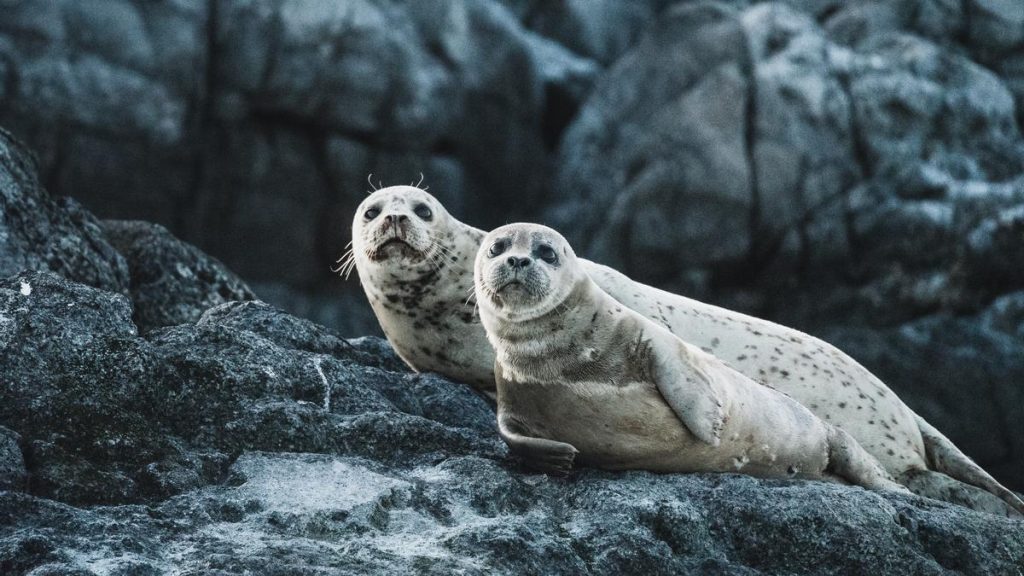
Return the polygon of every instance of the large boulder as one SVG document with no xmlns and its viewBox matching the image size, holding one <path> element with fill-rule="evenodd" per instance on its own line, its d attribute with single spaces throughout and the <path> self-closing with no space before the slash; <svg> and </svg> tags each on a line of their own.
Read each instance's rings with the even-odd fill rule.
<svg viewBox="0 0 1024 576">
<path fill-rule="evenodd" d="M 1024 148 L 1016 122 L 1013 96 L 998 77 L 962 56 L 920 38 L 894 30 L 857 43 L 855 50 L 833 41 L 813 18 L 781 4 L 760 4 L 740 11 L 718 3 L 695 3 L 669 8 L 655 27 L 604 74 L 561 143 L 555 187 L 560 202 L 548 213 L 586 253 L 644 280 L 680 286 L 687 271 L 709 275 L 716 284 L 756 281 L 764 270 L 778 275 L 824 269 L 831 274 L 861 266 L 887 267 L 883 251 L 896 242 L 909 242 L 910 258 L 939 258 L 931 231 L 942 222 L 934 214 L 954 208 L 948 191 L 957 180 L 996 184 L 1024 171 Z M 902 239 L 854 225 L 860 217 L 876 214 L 878 204 L 888 211 L 881 222 L 904 231 L 910 220 L 925 232 Z"/>
</svg>

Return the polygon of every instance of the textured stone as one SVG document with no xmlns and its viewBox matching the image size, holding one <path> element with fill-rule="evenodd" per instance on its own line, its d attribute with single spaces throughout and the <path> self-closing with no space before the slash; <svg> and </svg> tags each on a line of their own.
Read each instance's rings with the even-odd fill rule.
<svg viewBox="0 0 1024 576">
<path fill-rule="evenodd" d="M 133 316 L 137 326 L 144 331 L 159 327 L 195 322 L 208 308 L 230 301 L 253 300 L 255 296 L 242 280 L 218 261 L 208 256 L 192 246 L 177 239 L 161 226 L 141 221 L 104 221 L 102 225 L 105 237 L 124 257 L 130 273 L 130 291 L 134 312 Z"/>
<path fill-rule="evenodd" d="M 20 437 L 17 433 L 0 426 L 0 490 L 22 490 L 26 488 L 27 480 L 27 472 L 21 449 L 19 445 Z"/>
<path fill-rule="evenodd" d="M 9 133 L 0 128 L 0 277 L 5 277 L 26 269 L 48 270 L 86 284 L 112 291 L 126 292 L 128 284 L 128 272 L 124 260 L 104 239 L 98 221 L 75 201 L 65 198 L 54 200 L 40 186 L 34 156 Z"/>
</svg>

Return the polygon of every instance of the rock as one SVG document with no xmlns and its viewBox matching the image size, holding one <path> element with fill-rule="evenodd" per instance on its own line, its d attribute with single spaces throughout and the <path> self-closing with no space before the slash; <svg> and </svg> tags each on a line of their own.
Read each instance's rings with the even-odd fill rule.
<svg viewBox="0 0 1024 576">
<path fill-rule="evenodd" d="M 881 257 L 873 245 L 900 240 L 892 235 L 849 228 L 860 215 L 851 203 L 852 193 L 866 182 L 895 212 L 920 221 L 919 207 L 906 201 L 937 200 L 923 215 L 953 210 L 941 197 L 949 180 L 1002 181 L 1024 171 L 1024 151 L 1014 117 L 1014 98 L 999 78 L 968 60 L 921 39 L 894 30 L 857 41 L 855 52 L 839 45 L 811 18 L 781 4 L 762 4 L 737 12 L 720 4 L 703 3 L 669 9 L 654 29 L 605 73 L 561 143 L 556 187 L 562 200 L 548 214 L 588 254 L 638 278 L 670 286 L 682 283 L 685 271 L 704 269 L 722 282 L 753 281 L 763 269 L 776 274 L 841 267 L 855 257 Z M 925 234 L 910 240 L 923 244 L 934 236 Z M 914 246 L 910 250 L 925 257 L 931 251 Z M 886 225 L 901 226 L 885 215 Z"/>
<path fill-rule="evenodd" d="M 604 0 L 598 1 L 569 0 L 558 2 L 531 2 L 519 11 L 527 26 L 541 34 L 550 37 L 574 52 L 592 58 L 605 65 L 611 64 L 626 50 L 636 42 L 644 30 L 650 26 L 659 11 L 669 3 L 662 0 L 624 3 Z"/>
<path fill-rule="evenodd" d="M 26 487 L 28 476 L 20 444 L 20 435 L 0 425 L 0 490 L 22 490 Z"/>
<path fill-rule="evenodd" d="M 197 322 L 152 331 L 143 339 L 132 324 L 130 305 L 123 296 L 78 285 L 48 273 L 26 272 L 0 284 L 0 317 L 4 318 L 0 364 L 5 375 L 0 423 L 22 434 L 27 445 L 33 492 L 71 502 L 124 502 L 171 495 L 221 478 L 230 455 L 249 449 L 299 450 L 427 461 L 455 453 L 504 454 L 500 440 L 470 434 L 470 428 L 491 430 L 494 416 L 486 403 L 463 386 L 431 377 L 407 374 L 393 356 L 379 355 L 380 346 L 352 345 L 319 327 L 257 303 L 229 303 L 212 309 Z M 32 287 L 28 296 L 20 287 Z"/>
<path fill-rule="evenodd" d="M 195 322 L 205 310 L 221 303 L 239 300 L 253 300 L 255 296 L 242 280 L 219 262 L 190 245 L 177 239 L 161 226 L 139 221 L 108 221 L 102 223 L 105 238 L 124 256 L 130 273 L 130 290 L 136 324 L 143 332 L 159 327 Z"/>
<path fill-rule="evenodd" d="M 205 30 L 209 1 L 193 0 L 153 3 L 122 0 L 75 1 L 31 0 L 6 4 L 0 30 L 0 59 L 6 70 L 0 102 L 0 122 L 30 142 L 39 153 L 51 192 L 79 197 L 91 208 L 102 207 L 104 217 L 168 218 L 176 207 L 189 202 L 193 162 L 188 140 L 194 101 L 203 93 L 207 43 Z"/>
<path fill-rule="evenodd" d="M 227 484 L 195 490 L 153 505 L 81 509 L 17 493 L 0 493 L 0 558 L 21 570 L 61 562 L 80 571 L 99 571 L 103 566 L 133 566 L 140 573 L 161 573 L 171 568 L 187 573 L 233 573 L 276 574 L 282 571 L 326 573 L 567 573 L 775 573 L 788 570 L 811 574 L 845 570 L 878 574 L 939 574 L 952 569 L 967 574 L 1009 573 L 1024 559 L 1024 543 L 1017 522 L 905 496 L 882 496 L 859 489 L 824 483 L 764 481 L 737 475 L 662 475 L 646 473 L 611 474 L 583 470 L 568 481 L 530 475 L 488 459 L 465 455 L 434 464 L 383 466 L 374 460 L 318 454 L 247 452 L 234 463 Z"/>
<path fill-rule="evenodd" d="M 147 404 L 144 394 L 147 384 L 156 376 L 154 356 L 147 344 L 139 338 L 131 317 L 131 306 L 124 296 L 73 283 L 47 272 L 26 272 L 0 282 L 0 318 L 4 319 L 0 339 L 3 343 L 0 360 L 5 377 L 0 384 L 5 401 L 0 406 L 0 423 L 23 435 L 33 492 L 77 502 L 117 502 L 133 496 L 138 489 L 134 471 L 149 463 L 180 454 L 175 444 L 167 438 L 153 414 L 159 407 Z"/>
<path fill-rule="evenodd" d="M 810 481 L 765 481 L 743 476 L 597 472 L 580 468 L 569 480 L 528 473 L 511 457 L 495 432 L 492 406 L 468 387 L 434 375 L 409 373 L 380 338 L 345 341 L 324 328 L 257 302 L 228 302 L 208 309 L 197 322 L 156 329 L 139 336 L 125 296 L 74 283 L 48 272 L 29 271 L 0 282 L 1 385 L 0 424 L 22 435 L 31 494 L 0 490 L 0 570 L 13 574 L 192 573 L 371 572 L 474 572 L 621 573 L 625 571 L 730 573 L 851 571 L 885 574 L 960 572 L 1001 574 L 1024 561 L 1024 535 L 1017 521 L 911 496 L 873 493 L 854 487 Z M 1006 300 L 987 321 L 994 326 L 1014 326 L 1017 306 Z M 948 358 L 949 363 L 968 371 L 972 357 Z M 950 383 L 963 381 L 950 369 Z"/>
<path fill-rule="evenodd" d="M 682 265 L 741 260 L 750 249 L 749 216 L 754 200 L 744 144 L 749 93 L 748 58 L 742 27 L 733 12 L 719 5 L 703 4 L 672 7 L 639 44 L 628 52 L 603 75 L 561 143 L 555 189 L 563 203 L 552 211 L 551 219 L 575 241 L 578 249 L 643 280 L 664 281 Z M 698 202 L 701 206 L 700 213 L 688 208 Z"/>
<path fill-rule="evenodd" d="M 369 172 L 388 184 L 416 181 L 423 172 L 427 185 L 485 226 L 538 211 L 547 174 L 545 159 L 591 86 L 599 68 L 594 61 L 528 29 L 497 0 L 456 0 L 398 5 L 382 0 L 334 5 L 301 0 L 237 2 L 180 1 L 157 3 L 122 0 L 45 2 L 32 0 L 7 9 L 0 27 L 0 120 L 39 149 L 46 181 L 57 193 L 73 195 L 104 218 L 152 220 L 168 227 L 173 234 L 214 254 L 251 281 L 282 281 L 304 287 L 328 277 L 328 258 L 344 244 L 352 210 L 361 201 Z M 474 192 L 483 188 L 496 193 L 486 198 Z"/>
<path fill-rule="evenodd" d="M 97 220 L 73 200 L 66 198 L 54 200 L 43 190 L 37 176 L 35 161 L 31 153 L 9 133 L 0 128 L 0 239 L 0 277 L 6 277 L 23 270 L 31 269 L 51 271 L 73 280 L 110 291 L 127 292 L 128 272 L 124 260 L 105 240 Z"/>
</svg>

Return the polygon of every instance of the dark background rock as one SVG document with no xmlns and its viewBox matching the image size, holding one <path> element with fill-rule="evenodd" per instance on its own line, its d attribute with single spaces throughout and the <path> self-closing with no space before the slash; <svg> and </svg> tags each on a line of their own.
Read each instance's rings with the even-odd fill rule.
<svg viewBox="0 0 1024 576">
<path fill-rule="evenodd" d="M 25 269 L 48 270 L 80 282 L 110 291 L 126 292 L 128 287 L 128 270 L 123 258 L 106 242 L 96 218 L 75 201 L 66 197 L 53 200 L 39 183 L 35 159 L 31 152 L 8 132 L 0 129 L 0 241 L 0 276 L 6 277 Z"/>
</svg>

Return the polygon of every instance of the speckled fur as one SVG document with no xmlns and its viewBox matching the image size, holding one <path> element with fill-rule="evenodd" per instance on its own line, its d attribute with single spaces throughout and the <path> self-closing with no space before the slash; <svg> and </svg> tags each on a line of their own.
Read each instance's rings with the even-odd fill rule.
<svg viewBox="0 0 1024 576">
<path fill-rule="evenodd" d="M 927 449 L 923 430 L 931 427 L 908 408 L 885 384 L 847 355 L 822 340 L 793 329 L 641 284 L 610 268 L 580 258 L 580 264 L 598 286 L 622 304 L 673 332 L 679 338 L 712 354 L 742 374 L 792 397 L 820 418 L 848 432 L 896 478 L 909 477 L 918 471 L 933 470 L 986 490 L 1020 511 L 1024 506 L 939 433 L 931 434 Z M 392 260 L 373 262 L 363 259 L 356 260 L 361 280 L 382 327 L 396 350 L 414 369 L 434 371 L 471 384 L 493 395 L 494 354 L 467 298 L 473 289 L 471 264 L 485 233 L 451 217 L 431 195 L 413 187 L 395 187 L 375 192 L 362 205 L 387 196 L 427 197 L 443 216 L 434 227 L 445 232 L 448 245 L 459 254 L 459 268 L 430 276 L 429 264 Z M 918 473 L 913 484 L 914 491 L 925 496 L 962 503 L 969 498 L 949 499 L 949 482 L 924 482 Z M 354 246 L 359 244 L 363 206 L 357 211 L 353 238 Z M 420 318 L 429 311 L 435 321 L 429 325 Z M 399 273 L 408 267 L 420 280 Z M 459 321 L 437 322 L 436 318 L 451 318 Z M 928 450 L 943 457 L 928 458 Z M 421 291 L 427 294 L 421 301 L 416 298 Z"/>
<path fill-rule="evenodd" d="M 494 393 L 493 352 L 484 337 L 471 297 L 473 259 L 484 233 L 466 226 L 451 217 L 440 203 L 426 192 L 412 186 L 397 186 L 374 191 L 361 205 L 354 217 L 352 247 L 360 282 L 385 334 L 400 357 L 414 370 L 437 372 L 473 385 L 485 392 Z M 383 220 L 388 215 L 407 217 L 406 226 L 401 231 L 411 247 L 393 247 L 383 254 L 376 248 L 395 233 L 389 228 L 386 232 Z M 425 221 L 415 215 L 414 208 L 419 202 L 428 205 L 433 213 L 432 221 Z M 370 222 L 363 215 L 371 207 L 379 208 L 382 212 Z"/>
</svg>

